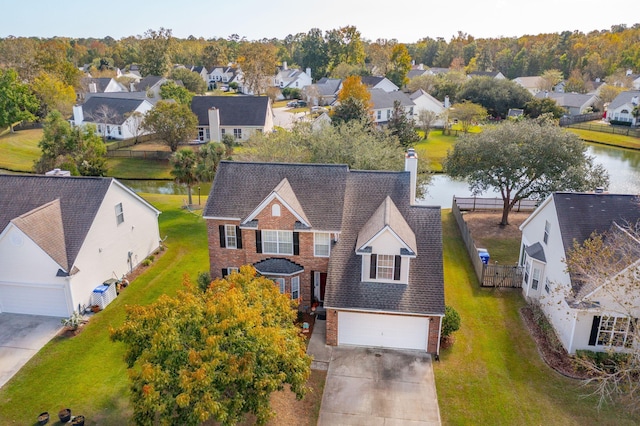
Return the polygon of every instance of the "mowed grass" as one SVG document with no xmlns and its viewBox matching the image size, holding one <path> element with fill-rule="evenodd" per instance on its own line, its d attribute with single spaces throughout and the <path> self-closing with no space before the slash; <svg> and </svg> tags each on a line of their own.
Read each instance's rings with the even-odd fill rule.
<svg viewBox="0 0 640 426">
<path fill-rule="evenodd" d="M 640 139 L 632 136 L 585 130 L 573 128 L 568 128 L 566 129 L 574 133 L 584 141 L 632 149 L 640 150 Z"/>
<path fill-rule="evenodd" d="M 43 133 L 42 129 L 30 129 L 17 131 L 13 133 L 8 132 L 0 136 L 0 168 L 17 172 L 29 172 L 33 171 L 34 162 L 40 158 L 41 152 L 38 144 L 42 137 Z"/>
<path fill-rule="evenodd" d="M 452 149 L 457 137 L 453 135 L 444 135 L 442 130 L 431 130 L 428 137 L 429 138 L 421 140 L 414 146 L 417 152 L 419 158 L 425 158 L 427 159 L 430 170 L 434 172 L 442 172 L 442 164 L 447 155 L 448 150 Z M 420 131 L 419 134 L 424 138 L 424 132 Z"/>
<path fill-rule="evenodd" d="M 208 257 L 205 222 L 201 217 L 180 209 L 183 196 L 144 195 L 144 198 L 163 212 L 160 216 L 161 238 L 166 237 L 166 251 L 103 311 L 95 315 L 78 336 L 71 338 L 57 337 L 48 344 L 6 385 L 0 391 L 0 424 L 33 424 L 38 414 L 44 410 L 55 414 L 60 408 L 69 407 L 74 414 L 84 414 L 88 420 L 87 424 L 114 425 L 126 424 L 131 412 L 129 403 L 128 380 L 125 364 L 123 360 L 124 344 L 111 342 L 108 328 L 118 326 L 124 321 L 126 304 L 148 304 L 154 301 L 162 294 L 174 294 L 182 285 L 183 275 L 188 273 L 194 282 L 198 272 L 208 270 Z"/>
<path fill-rule="evenodd" d="M 541 359 L 534 342 L 519 316 L 519 310 L 525 303 L 518 289 L 481 289 L 478 285 L 454 219 L 450 210 L 442 210 L 443 228 L 445 291 L 447 304 L 453 306 L 461 316 L 461 329 L 454 334 L 455 342 L 452 347 L 441 350 L 440 362 L 433 362 L 441 417 L 445 425 L 628 425 L 640 424 L 640 417 L 626 414 L 618 407 L 606 407 L 601 411 L 597 410 L 595 397 L 584 397 L 591 389 L 582 387 L 580 382 L 561 376 L 547 366 Z"/>
<path fill-rule="evenodd" d="M 108 158 L 107 163 L 108 167 L 107 176 L 116 177 L 122 179 L 162 179 L 171 180 L 174 178 L 170 173 L 172 168 L 168 160 L 155 160 L 131 158 Z"/>
</svg>

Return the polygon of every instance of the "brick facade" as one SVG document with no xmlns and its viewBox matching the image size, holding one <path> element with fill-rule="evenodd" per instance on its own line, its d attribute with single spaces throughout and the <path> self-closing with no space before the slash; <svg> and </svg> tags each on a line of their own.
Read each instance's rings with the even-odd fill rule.
<svg viewBox="0 0 640 426">
<path fill-rule="evenodd" d="M 304 270 L 300 275 L 301 306 L 310 306 L 313 297 L 312 292 L 313 272 L 327 273 L 329 257 L 318 257 L 314 255 L 314 232 L 304 231 L 294 231 L 295 224 L 298 219 L 285 207 L 275 199 L 265 207 L 262 211 L 257 214 L 258 227 L 257 231 L 266 230 L 277 230 L 298 232 L 299 244 L 299 255 L 291 255 L 258 253 L 256 246 L 256 229 L 241 229 L 242 248 L 238 249 L 221 247 L 219 225 L 226 225 L 241 226 L 239 221 L 230 220 L 208 219 L 207 222 L 209 251 L 210 255 L 210 270 L 213 278 L 218 278 L 222 276 L 222 269 L 232 267 L 238 268 L 246 264 L 253 264 L 259 261 L 270 258 L 284 258 L 302 266 Z M 274 204 L 280 205 L 280 216 L 272 216 L 272 208 Z M 286 293 L 291 293 L 291 277 L 285 277 Z"/>
</svg>

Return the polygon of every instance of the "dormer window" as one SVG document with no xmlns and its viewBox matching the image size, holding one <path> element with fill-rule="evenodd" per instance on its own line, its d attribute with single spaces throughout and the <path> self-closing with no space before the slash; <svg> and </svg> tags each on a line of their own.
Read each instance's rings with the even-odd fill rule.
<svg viewBox="0 0 640 426">
<path fill-rule="evenodd" d="M 370 279 L 389 281 L 400 281 L 400 276 L 402 260 L 401 256 L 397 255 L 372 254 L 370 264 Z"/>
</svg>

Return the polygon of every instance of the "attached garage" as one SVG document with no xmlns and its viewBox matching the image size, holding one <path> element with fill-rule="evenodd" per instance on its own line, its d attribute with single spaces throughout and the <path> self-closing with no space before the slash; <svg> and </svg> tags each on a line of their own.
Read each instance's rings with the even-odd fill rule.
<svg viewBox="0 0 640 426">
<path fill-rule="evenodd" d="M 59 286 L 38 286 L 22 284 L 14 284 L 0 283 L 0 312 L 50 316 L 61 317 L 68 317 L 69 313 L 64 288 Z"/>
<path fill-rule="evenodd" d="M 427 350 L 427 346 L 429 326 L 429 318 L 423 317 L 353 312 L 339 311 L 338 316 L 338 345 L 344 344 L 403 349 Z"/>
</svg>

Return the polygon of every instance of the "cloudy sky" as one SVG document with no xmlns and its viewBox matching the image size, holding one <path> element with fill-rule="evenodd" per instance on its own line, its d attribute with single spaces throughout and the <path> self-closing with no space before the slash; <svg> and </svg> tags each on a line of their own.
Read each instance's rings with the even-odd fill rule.
<svg viewBox="0 0 640 426">
<path fill-rule="evenodd" d="M 355 0 L 237 0 L 233 1 L 207 0 L 110 0 L 106 1 L 84 0 L 5 0 L 0 15 L 0 36 L 73 37 L 100 37 L 110 36 L 116 39 L 132 35 L 141 35 L 148 29 L 170 28 L 176 37 L 185 38 L 190 35 L 207 38 L 227 37 L 234 33 L 251 40 L 266 38 L 283 38 L 290 34 L 305 32 L 314 27 L 327 30 L 354 24 L 366 39 L 373 40 L 378 38 L 393 39 L 407 43 L 426 37 L 442 37 L 448 40 L 459 31 L 481 38 L 560 32 L 566 30 L 588 32 L 594 30 L 610 29 L 612 25 L 624 24 L 631 26 L 640 20 L 640 2 L 629 2 L 621 9 L 605 2 L 592 0 L 532 1 L 482 0 L 399 0 L 395 1 Z"/>
</svg>

